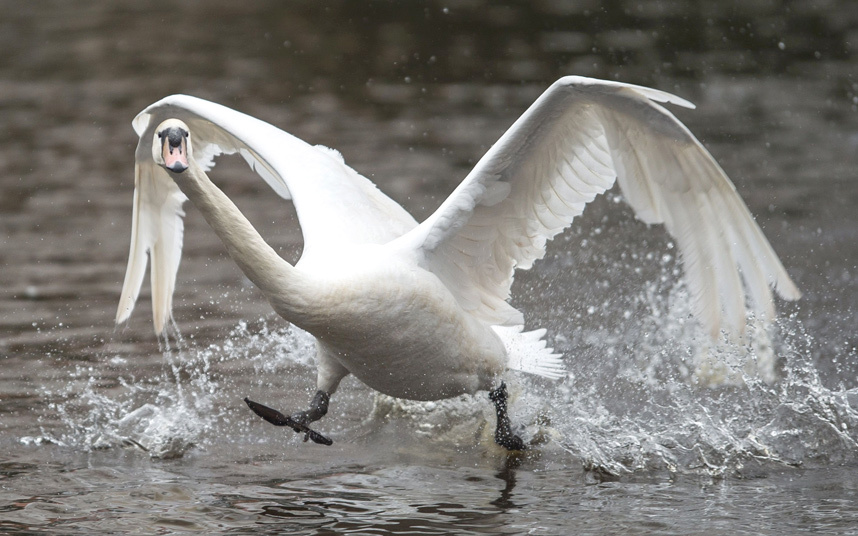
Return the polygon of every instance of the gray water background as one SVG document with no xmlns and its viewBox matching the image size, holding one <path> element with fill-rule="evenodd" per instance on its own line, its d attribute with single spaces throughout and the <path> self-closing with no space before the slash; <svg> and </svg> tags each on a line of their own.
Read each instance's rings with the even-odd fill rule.
<svg viewBox="0 0 858 536">
<path fill-rule="evenodd" d="M 301 534 L 723 534 L 858 533 L 858 336 L 855 329 L 858 273 L 858 4 L 850 0 L 468 2 L 23 2 L 0 0 L 0 474 L 0 532 L 12 534 L 296 533 Z M 233 264 L 191 205 L 174 312 L 184 340 L 164 354 L 152 332 L 147 287 L 129 324 L 115 329 L 112 321 L 128 255 L 135 138 L 129 122 L 141 108 L 178 91 L 207 98 L 267 120 L 308 141 L 340 149 L 347 162 L 421 219 L 431 213 L 493 142 L 553 80 L 568 73 L 620 80 L 671 91 L 698 104 L 696 110 L 674 110 L 724 166 L 805 296 L 796 304 L 781 303 L 771 346 L 711 351 L 694 330 L 669 238 L 637 222 L 615 194 L 596 201 L 531 272 L 518 273 L 513 295 L 531 327 L 545 326 L 573 375 L 561 383 L 511 376 L 514 414 L 524 436 L 541 444 L 526 457 L 508 458 L 491 445 L 492 409 L 481 395 L 428 406 L 388 401 L 347 379 L 320 427 L 337 441 L 328 449 L 250 417 L 240 398 L 251 395 L 286 410 L 305 406 L 314 386 L 311 341 L 278 318 Z M 225 158 L 211 175 L 286 259 L 297 259 L 302 244 L 293 212 L 241 163 Z M 710 353 L 732 373 L 731 381 L 711 386 L 693 372 Z M 743 365 L 770 358 L 777 380 L 768 384 Z"/>
</svg>

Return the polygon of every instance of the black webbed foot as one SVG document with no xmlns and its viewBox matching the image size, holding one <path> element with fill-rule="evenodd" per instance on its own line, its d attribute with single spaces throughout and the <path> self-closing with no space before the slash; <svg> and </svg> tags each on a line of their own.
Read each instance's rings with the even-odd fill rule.
<svg viewBox="0 0 858 536">
<path fill-rule="evenodd" d="M 489 397 L 495 405 L 497 416 L 497 425 L 494 438 L 496 443 L 510 451 L 517 451 L 526 450 L 527 447 L 522 439 L 517 435 L 512 432 L 510 422 L 507 411 L 507 392 L 505 384 L 503 381 L 499 387 L 489 392 Z"/>
<path fill-rule="evenodd" d="M 332 440 L 309 428 L 308 424 L 322 417 L 327 411 L 327 403 L 329 398 L 327 394 L 319 391 L 314 399 L 310 410 L 297 413 L 291 417 L 271 408 L 245 398 L 244 400 L 253 412 L 275 426 L 286 426 L 291 428 L 296 432 L 305 434 L 304 441 L 311 440 L 317 444 L 332 445 Z"/>
</svg>

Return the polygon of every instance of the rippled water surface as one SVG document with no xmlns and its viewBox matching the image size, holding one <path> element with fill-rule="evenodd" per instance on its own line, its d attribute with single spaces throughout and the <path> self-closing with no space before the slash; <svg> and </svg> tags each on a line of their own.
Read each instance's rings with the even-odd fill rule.
<svg viewBox="0 0 858 536">
<path fill-rule="evenodd" d="M 174 533 L 417 534 L 721 534 L 858 533 L 858 287 L 858 5 L 849 0 L 483 2 L 225 2 L 0 2 L 0 416 L 0 532 L 14 534 Z M 175 314 L 182 338 L 162 348 L 152 333 L 147 286 L 128 326 L 111 324 L 128 254 L 135 138 L 129 121 L 144 106 L 172 92 L 195 94 L 261 117 L 310 142 L 338 148 L 348 162 L 420 219 L 435 209 L 489 146 L 552 80 L 568 73 L 622 80 L 671 91 L 698 104 L 698 109 L 676 111 L 723 165 L 803 292 L 800 303 L 779 303 L 779 321 L 770 332 L 758 327 L 746 346 L 712 346 L 691 321 L 673 245 L 661 230 L 638 223 L 616 191 L 596 201 L 532 271 L 518 274 L 513 295 L 531 327 L 546 326 L 552 346 L 564 353 L 570 376 L 560 383 L 511 375 L 512 413 L 533 450 L 516 459 L 492 444 L 493 412 L 485 394 L 422 405 L 379 397 L 353 379 L 346 379 L 319 428 L 336 440 L 332 447 L 317 446 L 251 417 L 241 398 L 251 396 L 286 410 L 305 406 L 314 386 L 312 340 L 273 315 L 264 299 L 238 271 L 193 206 L 187 207 L 185 253 L 179 275 Z M 211 175 L 286 259 L 297 260 L 302 245 L 293 210 L 240 162 L 225 158 Z"/>
</svg>

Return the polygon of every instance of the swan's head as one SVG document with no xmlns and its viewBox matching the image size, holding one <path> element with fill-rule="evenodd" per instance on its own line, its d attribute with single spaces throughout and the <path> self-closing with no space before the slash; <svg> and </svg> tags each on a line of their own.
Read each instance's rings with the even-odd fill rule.
<svg viewBox="0 0 858 536">
<path fill-rule="evenodd" d="M 169 119 L 164 121 L 157 127 L 155 137 L 153 141 L 153 157 L 156 163 L 175 173 L 181 173 L 188 169 L 190 160 L 190 133 L 186 124 L 179 119 Z"/>
</svg>

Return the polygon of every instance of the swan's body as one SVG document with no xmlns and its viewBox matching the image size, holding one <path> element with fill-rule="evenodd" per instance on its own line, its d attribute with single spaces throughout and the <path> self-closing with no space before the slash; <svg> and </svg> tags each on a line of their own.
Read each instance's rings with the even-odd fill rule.
<svg viewBox="0 0 858 536">
<path fill-rule="evenodd" d="M 277 312 L 316 336 L 320 353 L 334 365 L 338 363 L 371 388 L 392 396 L 420 400 L 433 400 L 490 389 L 506 368 L 507 360 L 503 343 L 491 327 L 464 311 L 439 279 L 381 245 L 351 245 L 301 262 L 297 268 L 305 272 L 305 283 L 311 290 L 312 312 L 295 314 L 272 300 L 272 305 Z M 323 381 L 319 388 L 330 393 L 329 386 Z"/>
<path fill-rule="evenodd" d="M 540 340 L 545 331 L 523 332 L 523 315 L 507 303 L 515 267 L 527 269 L 544 254 L 545 242 L 568 226 L 589 201 L 618 182 L 640 219 L 648 223 L 664 223 L 679 245 L 697 317 L 714 336 L 721 330 L 738 333 L 744 328 L 747 290 L 752 307 L 765 319 L 773 316 L 772 286 L 786 299 L 799 298 L 799 293 L 725 174 L 690 132 L 656 101 L 691 106 L 688 102 L 663 92 L 635 86 L 568 76 L 555 83 L 502 137 L 438 210 L 421 224 L 344 163 L 336 151 L 311 146 L 270 125 L 230 109 L 192 97 L 173 95 L 145 109 L 133 122 L 140 139 L 136 154 L 136 183 L 131 252 L 117 318 L 120 323 L 129 317 L 142 283 L 147 250 L 150 254 L 155 331 L 161 333 L 171 314 L 171 299 L 181 252 L 182 204 L 186 196 L 197 206 L 246 275 L 263 291 L 278 314 L 317 337 L 318 389 L 330 395 L 349 372 L 374 389 L 396 397 L 427 400 L 490 389 L 507 367 L 556 378 L 563 375 L 560 359 Z M 205 173 L 218 154 L 238 152 L 283 198 L 293 199 L 305 239 L 304 253 L 294 268 L 275 253 Z M 187 143 L 187 163 L 173 167 L 174 138 L 160 139 L 168 134 Z"/>
</svg>

